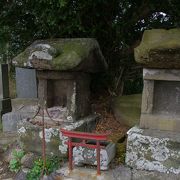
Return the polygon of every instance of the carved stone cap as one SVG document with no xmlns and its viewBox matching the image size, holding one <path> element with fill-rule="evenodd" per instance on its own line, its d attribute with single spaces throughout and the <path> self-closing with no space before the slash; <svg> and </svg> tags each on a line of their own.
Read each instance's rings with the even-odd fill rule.
<svg viewBox="0 0 180 180">
<path fill-rule="evenodd" d="M 29 68 L 33 68 L 41 70 L 48 70 L 69 71 L 77 71 L 88 72 L 93 73 L 101 71 L 105 71 L 107 68 L 107 64 L 101 51 L 98 43 L 95 39 L 87 38 L 77 38 L 73 39 L 58 39 L 40 40 L 36 41 L 17 56 L 13 59 L 13 63 L 15 66 Z"/>
<path fill-rule="evenodd" d="M 165 68 L 180 69 L 180 29 L 172 29 L 168 30 L 162 29 L 154 29 L 150 30 L 147 30 L 144 32 L 142 40 L 139 46 L 135 48 L 134 52 L 136 61 L 146 67 L 155 68 Z"/>
</svg>

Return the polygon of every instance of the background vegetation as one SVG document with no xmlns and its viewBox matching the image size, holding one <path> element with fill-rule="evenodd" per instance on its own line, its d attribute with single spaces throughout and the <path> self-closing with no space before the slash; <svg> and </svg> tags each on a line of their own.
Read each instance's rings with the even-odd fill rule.
<svg viewBox="0 0 180 180">
<path fill-rule="evenodd" d="M 36 39 L 53 38 L 57 37 L 61 38 L 92 37 L 97 39 L 109 66 L 108 72 L 100 76 L 95 75 L 92 91 L 94 89 L 105 89 L 110 95 L 129 94 L 141 91 L 142 86 L 141 73 L 141 68 L 135 64 L 133 56 L 133 49 L 139 44 L 144 30 L 154 28 L 170 28 L 179 27 L 180 23 L 180 5 L 179 0 L 103 0 L 0 0 L 0 62 L 6 62 L 11 65 L 12 57 L 16 56 L 19 53 Z"/>
</svg>

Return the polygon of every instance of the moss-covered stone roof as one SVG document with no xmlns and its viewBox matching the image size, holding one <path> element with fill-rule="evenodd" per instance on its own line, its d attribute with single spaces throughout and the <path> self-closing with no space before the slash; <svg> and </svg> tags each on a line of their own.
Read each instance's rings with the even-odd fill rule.
<svg viewBox="0 0 180 180">
<path fill-rule="evenodd" d="M 98 43 L 95 39 L 87 38 L 77 38 L 73 39 L 58 39 L 40 40 L 36 41 L 17 56 L 13 60 L 13 64 L 16 66 L 21 67 L 50 70 L 57 70 L 64 71 L 71 70 L 75 71 L 94 72 L 103 71 L 107 68 L 107 64 L 103 56 Z"/>
<path fill-rule="evenodd" d="M 137 62 L 142 64 L 147 67 L 158 68 L 180 68 L 180 29 L 172 29 L 168 30 L 162 29 L 153 29 L 151 30 L 147 30 L 144 32 L 142 40 L 140 44 L 136 49 L 135 47 L 135 59 Z"/>
</svg>

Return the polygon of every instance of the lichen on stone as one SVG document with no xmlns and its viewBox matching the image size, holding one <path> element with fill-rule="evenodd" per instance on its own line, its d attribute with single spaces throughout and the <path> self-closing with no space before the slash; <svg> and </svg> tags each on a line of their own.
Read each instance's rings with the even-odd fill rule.
<svg viewBox="0 0 180 180">
<path fill-rule="evenodd" d="M 21 133 L 25 133 L 26 131 L 25 127 L 22 126 L 19 130 L 18 128 L 18 133 L 21 134 Z"/>
<path fill-rule="evenodd" d="M 139 169 L 152 170 L 156 170 L 160 172 L 173 173 L 177 174 L 177 172 L 180 172 L 180 167 L 177 167 L 175 162 L 180 158 L 180 154 L 178 148 L 170 146 L 172 140 L 173 141 L 175 140 L 168 138 L 170 137 L 161 137 L 154 134 L 153 136 L 153 132 L 151 129 L 151 134 L 147 135 L 147 131 L 146 130 L 138 129 L 138 127 L 135 127 L 130 130 L 129 130 L 127 143 L 126 162 L 129 166 L 135 167 Z"/>
<path fill-rule="evenodd" d="M 51 137 L 54 135 L 57 136 L 58 132 L 57 134 L 58 130 L 57 129 L 49 128 L 45 128 L 45 140 L 47 143 L 51 141 Z M 39 132 L 39 137 L 42 139 L 43 138 L 42 131 Z"/>
</svg>

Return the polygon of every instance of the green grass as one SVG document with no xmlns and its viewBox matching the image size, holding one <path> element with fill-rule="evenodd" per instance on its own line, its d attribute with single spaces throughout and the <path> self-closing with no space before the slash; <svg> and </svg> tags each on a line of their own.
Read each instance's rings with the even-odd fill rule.
<svg viewBox="0 0 180 180">
<path fill-rule="evenodd" d="M 121 118 L 121 122 L 129 126 L 130 127 L 134 126 L 135 124 L 139 124 L 140 115 L 141 111 L 141 94 L 133 94 L 135 95 L 130 95 L 118 97 L 115 100 L 115 109 L 117 113 Z"/>
</svg>

